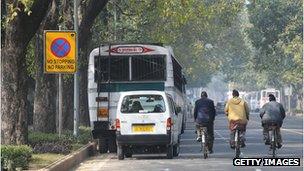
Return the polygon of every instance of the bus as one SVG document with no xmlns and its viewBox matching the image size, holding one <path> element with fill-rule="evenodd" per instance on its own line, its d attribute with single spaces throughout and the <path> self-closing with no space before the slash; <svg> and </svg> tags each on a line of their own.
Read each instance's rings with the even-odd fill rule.
<svg viewBox="0 0 304 171">
<path fill-rule="evenodd" d="M 121 92 L 131 91 L 150 90 L 163 91 L 172 97 L 176 108 L 181 108 L 180 117 L 183 123 L 180 129 L 182 133 L 185 128 L 185 122 L 188 103 L 186 99 L 185 88 L 186 80 L 182 70 L 182 66 L 175 57 L 171 47 L 160 44 L 104 44 L 92 50 L 89 57 L 88 70 L 88 92 L 89 110 L 90 122 L 93 138 L 98 140 L 98 148 L 101 153 L 110 152 L 116 152 L 116 128 L 115 121 L 116 117 L 117 105 Z"/>
<path fill-rule="evenodd" d="M 280 103 L 280 91 L 273 88 L 270 88 L 262 90 L 260 92 L 260 100 L 259 104 L 261 109 L 265 103 L 269 102 L 268 94 L 269 96 L 269 94 L 273 94 L 276 98 L 276 101 Z"/>
</svg>

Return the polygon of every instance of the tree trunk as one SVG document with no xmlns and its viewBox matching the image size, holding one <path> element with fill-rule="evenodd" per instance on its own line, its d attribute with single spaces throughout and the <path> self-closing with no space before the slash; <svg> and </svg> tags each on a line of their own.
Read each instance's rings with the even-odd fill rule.
<svg viewBox="0 0 304 171">
<path fill-rule="evenodd" d="M 38 67 L 36 74 L 36 81 L 34 106 L 33 127 L 35 131 L 41 132 L 52 133 L 56 132 L 56 101 L 57 95 L 56 97 L 57 87 L 57 74 L 44 74 L 44 59 L 42 51 L 43 51 L 43 47 L 42 36 L 40 38 L 39 35 L 43 35 L 43 30 L 57 30 L 58 28 L 59 9 L 59 5 L 57 1 L 53 0 L 52 5 L 47 17 L 42 25 L 41 30 L 38 34 L 36 41 L 37 46 L 36 47 L 36 51 L 35 62 Z"/>
<path fill-rule="evenodd" d="M 74 120 L 73 118 L 74 114 L 74 106 L 73 102 L 74 92 L 74 81 L 73 77 L 69 77 L 63 79 L 63 100 L 63 121 L 62 120 L 63 125 L 63 129 L 68 130 L 73 130 L 73 126 Z"/>
<path fill-rule="evenodd" d="M 26 103 L 27 97 L 26 74 L 26 70 L 25 61 L 21 58 L 25 59 L 25 48 L 22 48 L 22 45 L 18 45 L 11 41 L 7 40 L 6 42 L 11 44 L 6 44 L 4 49 L 2 53 L 2 67 L 3 79 L 1 91 L 2 93 L 2 136 L 2 142 L 5 144 L 22 144 L 26 143 L 27 137 L 27 116 Z M 12 30 L 15 28 L 9 28 L 6 30 Z M 8 33 L 7 35 L 8 39 L 10 37 Z"/>
<path fill-rule="evenodd" d="M 5 44 L 2 53 L 2 74 L 3 80 L 1 90 L 2 109 L 1 107 L 2 114 L 2 132 L 1 136 L 3 144 L 22 144 L 26 143 L 27 137 L 27 115 L 26 104 L 27 96 L 26 73 L 25 56 L 26 52 L 26 48 L 30 40 L 34 35 L 47 11 L 50 1 L 48 0 L 35 0 L 30 10 L 32 11 L 31 15 L 28 15 L 23 12 L 25 7 L 20 0 L 12 7 L 17 7 L 20 9 L 15 17 L 6 25 Z"/>
<path fill-rule="evenodd" d="M 33 126 L 34 130 L 40 132 L 52 133 L 56 132 L 56 100 L 57 96 L 56 92 L 57 90 L 56 86 L 57 81 L 56 76 L 58 75 L 50 74 L 44 74 L 43 62 L 42 47 L 42 41 L 39 37 L 36 43 L 41 46 L 40 47 L 37 51 L 36 64 L 37 62 L 38 69 L 36 73 L 36 77 L 35 96 L 34 105 Z"/>
<path fill-rule="evenodd" d="M 79 78 L 80 82 L 79 89 L 80 87 L 79 95 L 80 99 L 79 100 L 80 104 L 79 117 L 80 125 L 89 126 L 89 112 L 88 105 L 87 80 L 88 72 L 87 74 L 88 64 L 88 56 L 89 54 L 88 49 L 92 34 L 91 30 L 90 30 L 93 24 L 95 19 L 101 11 L 106 5 L 108 1 L 107 0 L 103 1 L 97 0 L 91 0 L 88 4 L 83 13 L 83 18 L 80 25 L 79 30 L 79 62 L 78 60 L 79 66 L 78 64 L 79 70 Z"/>
</svg>

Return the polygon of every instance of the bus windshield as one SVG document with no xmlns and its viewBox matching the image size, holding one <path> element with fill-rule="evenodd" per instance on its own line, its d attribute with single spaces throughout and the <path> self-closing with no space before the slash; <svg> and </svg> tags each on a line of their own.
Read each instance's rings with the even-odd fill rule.
<svg viewBox="0 0 304 171">
<path fill-rule="evenodd" d="M 163 97 L 160 95 L 131 95 L 123 97 L 123 100 L 121 108 L 121 112 L 124 113 L 160 113 L 165 112 L 165 103 Z"/>
</svg>

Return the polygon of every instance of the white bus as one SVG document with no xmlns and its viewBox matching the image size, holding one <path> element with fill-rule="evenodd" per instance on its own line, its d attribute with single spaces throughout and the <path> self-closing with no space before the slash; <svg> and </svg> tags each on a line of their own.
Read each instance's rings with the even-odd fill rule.
<svg viewBox="0 0 304 171">
<path fill-rule="evenodd" d="M 273 88 L 270 88 L 262 90 L 260 92 L 260 102 L 259 104 L 261 109 L 262 107 L 265 103 L 269 102 L 269 98 L 268 96 L 269 94 L 273 94 L 276 98 L 276 101 L 279 102 L 280 102 L 281 98 L 280 100 L 280 91 Z"/>
<path fill-rule="evenodd" d="M 99 151 L 103 153 L 108 151 L 112 152 L 116 152 L 116 126 L 115 121 L 116 117 L 117 105 L 120 96 L 120 92 L 144 90 L 149 90 L 164 91 L 171 96 L 176 106 L 181 108 L 180 119 L 184 121 L 187 111 L 185 89 L 186 80 L 182 72 L 182 67 L 178 61 L 174 56 L 172 48 L 168 46 L 163 46 L 159 44 L 106 44 L 94 49 L 90 53 L 88 69 L 88 95 L 90 122 L 92 130 L 93 138 L 99 140 Z M 185 126 L 185 122 L 182 129 L 180 127 L 181 133 Z"/>
</svg>

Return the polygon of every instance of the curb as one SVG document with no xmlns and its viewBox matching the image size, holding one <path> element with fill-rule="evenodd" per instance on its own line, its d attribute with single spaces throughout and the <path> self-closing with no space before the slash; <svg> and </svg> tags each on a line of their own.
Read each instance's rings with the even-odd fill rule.
<svg viewBox="0 0 304 171">
<path fill-rule="evenodd" d="M 72 168 L 80 163 L 90 156 L 92 156 L 93 155 L 96 148 L 96 143 L 90 143 L 88 144 L 76 151 L 71 154 L 68 155 L 41 169 L 39 170 L 42 171 L 63 171 L 72 169 Z"/>
</svg>

